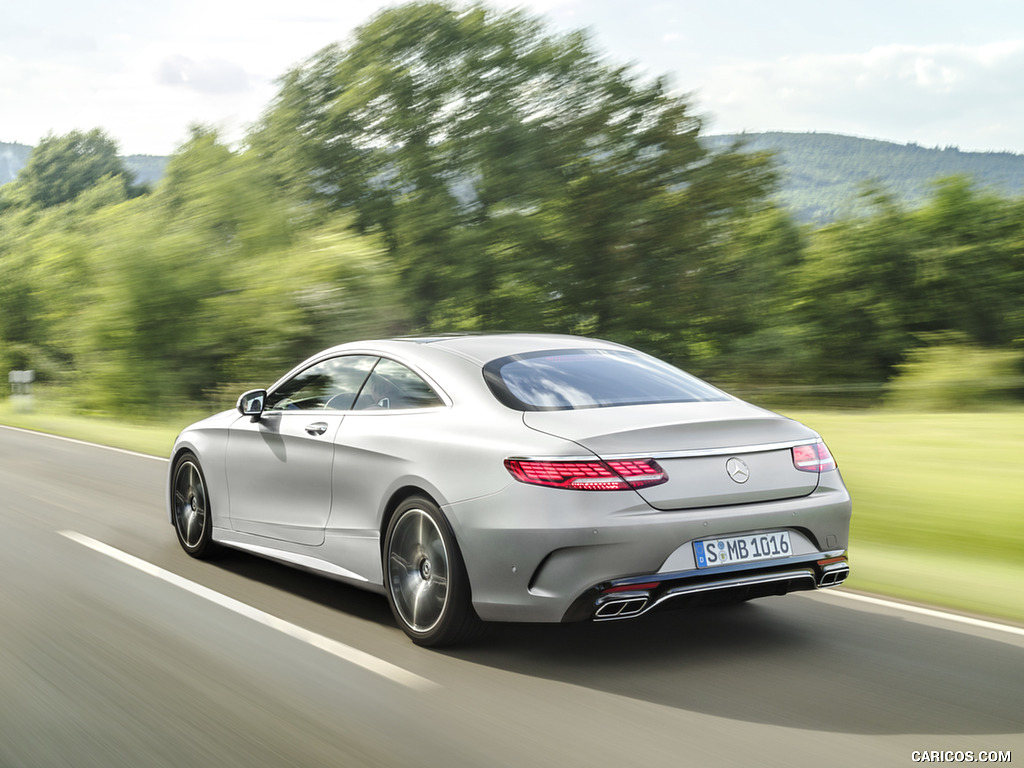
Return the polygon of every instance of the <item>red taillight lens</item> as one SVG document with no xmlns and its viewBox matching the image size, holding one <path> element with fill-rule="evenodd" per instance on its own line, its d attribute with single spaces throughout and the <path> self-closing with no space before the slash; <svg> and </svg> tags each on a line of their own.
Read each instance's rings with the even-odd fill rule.
<svg viewBox="0 0 1024 768">
<path fill-rule="evenodd" d="M 630 460 L 558 461 L 506 459 L 504 463 L 509 472 L 522 483 L 578 490 L 626 490 L 643 488 L 667 482 L 668 478 L 663 469 L 653 459 Z"/>
<path fill-rule="evenodd" d="M 798 470 L 810 472 L 822 472 L 836 469 L 837 464 L 823 441 L 792 447 L 793 464 Z"/>
</svg>

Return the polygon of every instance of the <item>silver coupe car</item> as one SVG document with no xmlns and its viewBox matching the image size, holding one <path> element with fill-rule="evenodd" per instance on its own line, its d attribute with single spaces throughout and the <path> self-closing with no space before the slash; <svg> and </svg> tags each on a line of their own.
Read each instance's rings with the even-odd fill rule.
<svg viewBox="0 0 1024 768">
<path fill-rule="evenodd" d="M 662 607 L 744 599 L 837 585 L 846 579 L 851 501 L 832 457 L 818 433 L 797 422 L 748 404 L 653 357 L 614 343 L 572 336 L 501 334 L 355 342 L 328 349 L 303 362 L 268 389 L 243 393 L 235 409 L 186 427 L 173 447 L 168 478 L 168 515 L 183 549 L 194 557 L 206 557 L 225 545 L 324 574 L 386 595 L 396 621 L 414 642 L 431 647 L 470 640 L 489 621 L 563 622 L 624 620 Z"/>
</svg>

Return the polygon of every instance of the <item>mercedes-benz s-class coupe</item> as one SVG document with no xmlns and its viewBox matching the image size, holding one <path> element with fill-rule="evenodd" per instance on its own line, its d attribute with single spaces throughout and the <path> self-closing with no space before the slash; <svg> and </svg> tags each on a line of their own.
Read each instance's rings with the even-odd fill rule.
<svg viewBox="0 0 1024 768">
<path fill-rule="evenodd" d="M 269 388 L 243 393 L 236 408 L 186 427 L 173 446 L 168 479 L 168 515 L 184 550 L 196 558 L 226 545 L 321 573 L 385 594 L 398 624 L 419 645 L 437 646 L 470 640 L 489 621 L 551 622 L 628 620 L 660 607 L 745 599 L 840 584 L 846 577 L 851 501 L 830 452 L 818 434 L 800 423 L 746 403 L 655 358 L 618 344 L 570 335 L 500 334 L 355 342 L 327 349 L 302 363 Z"/>
</svg>

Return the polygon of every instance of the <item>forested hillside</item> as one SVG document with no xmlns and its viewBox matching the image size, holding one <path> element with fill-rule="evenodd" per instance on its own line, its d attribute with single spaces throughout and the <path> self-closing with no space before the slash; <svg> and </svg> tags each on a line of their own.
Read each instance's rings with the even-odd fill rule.
<svg viewBox="0 0 1024 768">
<path fill-rule="evenodd" d="M 963 152 L 954 147 L 933 148 L 824 133 L 797 133 L 769 132 L 709 136 L 705 140 L 710 147 L 721 148 L 739 141 L 751 151 L 772 152 L 782 173 L 778 199 L 802 221 L 824 223 L 864 210 L 862 195 L 867 189 L 878 189 L 892 195 L 895 200 L 913 207 L 921 206 L 932 193 L 937 179 L 963 175 L 1001 195 L 1018 196 L 1024 193 L 1024 154 Z"/>
<path fill-rule="evenodd" d="M 962 152 L 955 148 L 931 148 L 825 133 L 792 133 L 770 132 L 704 136 L 702 140 L 707 147 L 718 150 L 739 142 L 751 152 L 771 152 L 780 170 L 780 182 L 776 197 L 799 221 L 821 224 L 864 211 L 863 194 L 869 190 L 882 190 L 910 207 L 919 207 L 930 197 L 937 180 L 959 175 L 973 179 L 978 185 L 1010 197 L 1024 194 L 1024 155 L 1004 152 L 998 153 Z M 151 184 L 162 178 L 168 157 L 131 155 L 122 158 L 138 184 Z M 27 162 L 32 148 L 24 145 L 0 143 L 0 184 L 11 182 Z"/>
</svg>

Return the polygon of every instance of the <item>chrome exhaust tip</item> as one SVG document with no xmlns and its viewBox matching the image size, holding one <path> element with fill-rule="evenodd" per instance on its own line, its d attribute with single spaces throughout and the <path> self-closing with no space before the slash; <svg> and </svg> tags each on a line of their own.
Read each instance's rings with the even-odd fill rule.
<svg viewBox="0 0 1024 768">
<path fill-rule="evenodd" d="M 818 583 L 818 587 L 829 587 L 838 585 L 844 582 L 850 573 L 849 567 L 843 563 L 838 563 L 826 567 Z"/>
<path fill-rule="evenodd" d="M 647 605 L 649 599 L 648 595 L 633 595 L 635 596 L 618 597 L 600 604 L 594 615 L 594 619 L 604 619 L 627 618 L 640 614 Z"/>
</svg>

